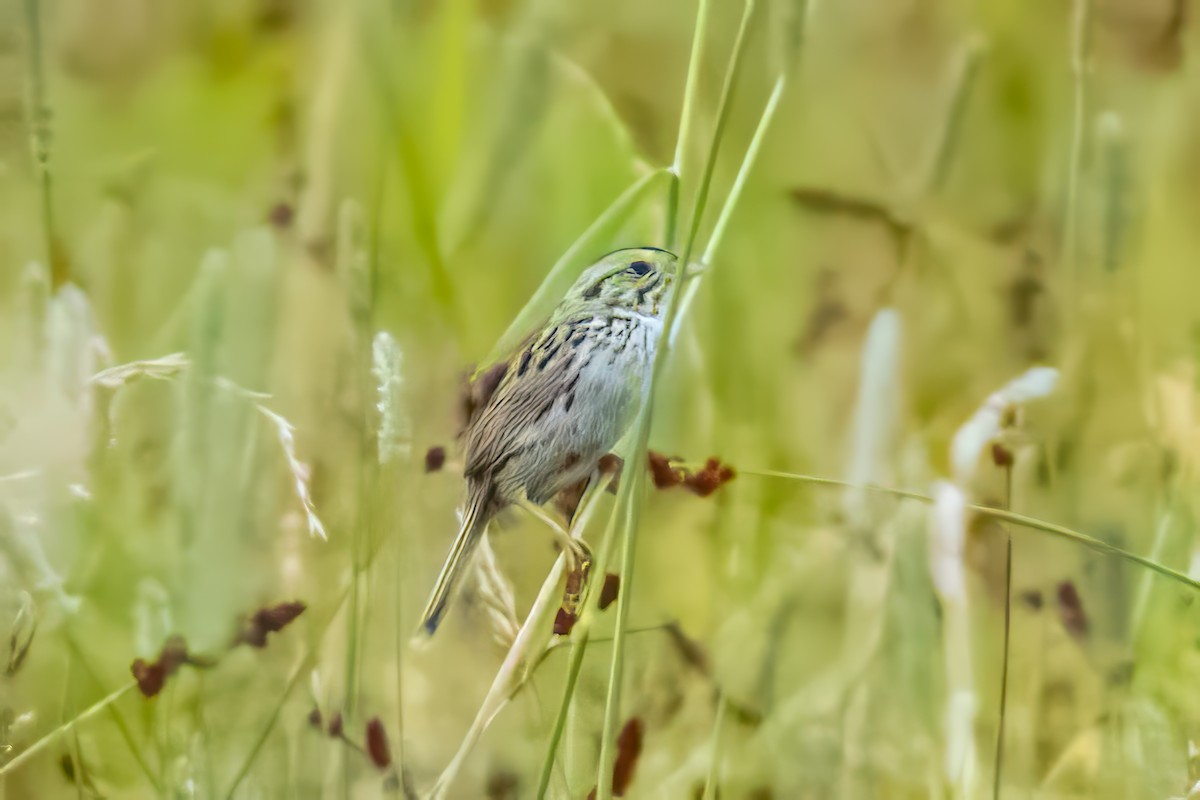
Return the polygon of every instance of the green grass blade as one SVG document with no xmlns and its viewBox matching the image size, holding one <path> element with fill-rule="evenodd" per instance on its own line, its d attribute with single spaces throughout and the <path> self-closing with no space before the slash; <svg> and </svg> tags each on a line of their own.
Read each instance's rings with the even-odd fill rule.
<svg viewBox="0 0 1200 800">
<path fill-rule="evenodd" d="M 1182 573 L 1142 556 L 1127 551 L 1083 533 L 1057 524 L 1002 509 L 976 504 L 967 504 L 967 508 L 976 513 L 1014 524 L 1027 529 L 1040 531 L 1077 544 L 1099 553 L 1121 559 L 1153 571 L 1175 582 L 1196 590 L 1200 590 L 1200 582 Z M 839 480 L 783 471 L 746 469 L 738 468 L 739 475 L 785 479 L 817 486 L 852 488 L 852 484 Z M 870 491 L 929 504 L 934 502 L 933 498 L 918 492 L 874 485 L 863 487 Z M 689 465 L 693 468 L 699 468 L 703 465 Z"/>
<path fill-rule="evenodd" d="M 595 251 L 602 246 L 641 204 L 657 182 L 667 175 L 667 170 L 660 169 L 643 175 L 621 194 L 570 246 L 552 267 L 534 294 L 509 325 L 480 367 L 482 369 L 498 361 L 512 351 L 523 338 L 543 320 L 555 300 L 563 295 L 565 289 L 574 279 L 578 270 L 595 255 Z"/>
</svg>

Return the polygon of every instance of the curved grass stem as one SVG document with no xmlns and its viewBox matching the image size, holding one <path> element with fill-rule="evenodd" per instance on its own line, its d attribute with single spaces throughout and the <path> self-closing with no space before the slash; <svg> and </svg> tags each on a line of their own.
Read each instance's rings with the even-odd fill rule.
<svg viewBox="0 0 1200 800">
<path fill-rule="evenodd" d="M 1200 582 L 1182 573 L 1142 556 L 1129 552 L 1083 533 L 1057 524 L 991 506 L 967 503 L 966 508 L 972 512 L 1028 529 L 1040 531 L 1075 543 L 1101 554 L 1115 557 L 1151 570 L 1171 580 L 1200 591 Z M 785 479 L 812 485 L 843 488 L 853 488 L 854 484 L 834 479 L 775 470 L 761 470 L 738 468 L 738 475 Z M 860 487 L 869 491 L 930 504 L 935 503 L 933 498 L 918 492 L 870 484 Z M 677 466 L 698 470 L 704 465 L 692 464 L 681 464 Z"/>
</svg>

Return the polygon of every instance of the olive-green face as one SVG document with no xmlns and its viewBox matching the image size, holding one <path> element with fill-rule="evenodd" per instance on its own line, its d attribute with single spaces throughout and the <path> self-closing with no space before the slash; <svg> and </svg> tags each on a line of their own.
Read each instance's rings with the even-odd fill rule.
<svg viewBox="0 0 1200 800">
<path fill-rule="evenodd" d="M 677 258 L 670 252 L 654 248 L 631 248 L 610 253 L 584 272 L 573 287 L 569 295 L 571 299 L 626 309 L 650 316 L 659 316 L 664 310 L 663 301 L 672 282 Z"/>
</svg>

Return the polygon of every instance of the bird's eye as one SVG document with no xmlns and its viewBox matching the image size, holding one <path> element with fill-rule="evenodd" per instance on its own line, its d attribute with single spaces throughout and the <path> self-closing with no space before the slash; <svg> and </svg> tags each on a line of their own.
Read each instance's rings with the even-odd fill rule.
<svg viewBox="0 0 1200 800">
<path fill-rule="evenodd" d="M 652 268 L 651 265 L 644 261 L 636 261 L 631 264 L 627 271 L 632 274 L 639 277 L 644 276 L 650 272 Z"/>
</svg>

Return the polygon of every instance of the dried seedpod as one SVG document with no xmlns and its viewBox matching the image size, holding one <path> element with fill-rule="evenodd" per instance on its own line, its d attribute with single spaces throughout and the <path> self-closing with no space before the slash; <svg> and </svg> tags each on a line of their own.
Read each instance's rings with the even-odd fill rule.
<svg viewBox="0 0 1200 800">
<path fill-rule="evenodd" d="M 711 457 L 707 459 L 703 468 L 694 472 L 684 467 L 675 465 L 683 459 L 677 458 L 669 458 L 658 452 L 651 450 L 647 452 L 649 470 L 655 487 L 662 490 L 681 485 L 699 497 L 708 497 L 723 485 L 734 479 L 736 474 L 732 467 L 722 464 L 719 458 Z"/>
<path fill-rule="evenodd" d="M 569 635 L 577 621 L 577 617 L 573 612 L 563 608 L 559 608 L 556 614 L 553 627 L 553 634 L 563 636 Z"/>
<path fill-rule="evenodd" d="M 139 690 L 144 697 L 154 697 L 162 691 L 168 678 L 175 674 L 183 665 L 205 668 L 214 666 L 214 660 L 189 654 L 184 638 L 176 635 L 168 638 L 155 661 L 149 662 L 138 657 L 131 663 L 131 672 L 137 683 Z"/>
<path fill-rule="evenodd" d="M 671 459 L 662 454 L 652 450 L 647 451 L 648 464 L 655 487 L 659 489 L 667 489 L 678 485 L 683 482 L 685 476 L 683 470 L 672 466 Z"/>
<path fill-rule="evenodd" d="M 267 634 L 278 632 L 291 623 L 307 609 L 303 602 L 292 601 L 261 609 L 245 620 L 233 644 L 245 644 L 260 649 L 266 647 Z"/>
<path fill-rule="evenodd" d="M 611 788 L 613 796 L 624 796 L 632 782 L 643 745 L 644 725 L 639 717 L 633 717 L 628 720 L 617 737 L 617 752 L 613 767 Z M 588 800 L 594 800 L 598 791 L 594 787 L 588 796 Z"/>
<path fill-rule="evenodd" d="M 432 446 L 426 452 L 424 460 L 424 469 L 426 473 L 438 472 L 444 467 L 446 459 L 446 452 L 444 447 L 440 446 Z"/>
<path fill-rule="evenodd" d="M 610 572 L 606 574 L 601 590 L 598 605 L 600 610 L 604 610 L 617 600 L 619 594 L 620 580 L 619 575 Z"/>
<path fill-rule="evenodd" d="M 708 497 L 723 485 L 734 479 L 735 473 L 731 467 L 724 465 L 715 457 L 710 457 L 706 462 L 704 468 L 698 472 L 686 474 L 683 480 L 683 485 L 699 497 Z"/>
<path fill-rule="evenodd" d="M 1081 639 L 1087 635 L 1089 627 L 1087 616 L 1077 589 L 1072 581 L 1062 581 L 1057 586 L 1056 593 L 1060 617 L 1065 628 L 1075 639 Z"/>
<path fill-rule="evenodd" d="M 373 764 L 379 769 L 383 770 L 388 768 L 391 763 L 391 754 L 387 734 L 382 722 L 378 717 L 373 717 L 367 723 L 365 733 L 366 751 Z"/>
</svg>

